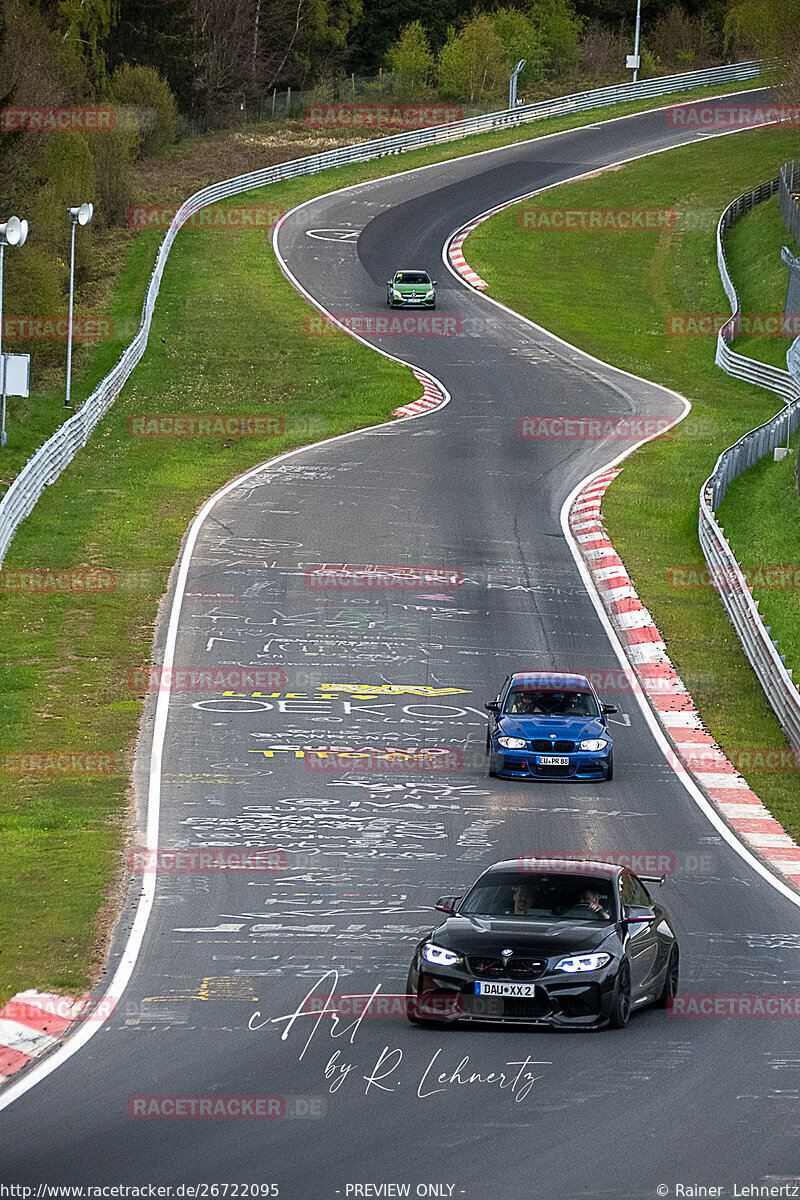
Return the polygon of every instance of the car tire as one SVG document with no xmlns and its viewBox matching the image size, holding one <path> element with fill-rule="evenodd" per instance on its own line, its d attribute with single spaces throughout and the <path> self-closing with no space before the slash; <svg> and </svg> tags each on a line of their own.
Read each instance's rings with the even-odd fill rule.
<svg viewBox="0 0 800 1200">
<path fill-rule="evenodd" d="M 613 751 L 609 753 L 608 759 L 608 763 L 607 774 L 605 778 L 605 782 L 609 782 L 613 780 L 614 769 L 613 760 Z"/>
<path fill-rule="evenodd" d="M 679 980 L 679 952 L 677 946 L 673 946 L 670 951 L 662 990 L 654 1006 L 660 1008 L 668 1008 L 672 1000 L 677 993 Z"/>
<path fill-rule="evenodd" d="M 622 1029 L 626 1027 L 630 1018 L 631 1008 L 631 991 L 630 968 L 628 962 L 624 959 L 617 976 L 609 1018 L 608 1027 L 614 1029 Z"/>
<path fill-rule="evenodd" d="M 497 766 L 494 752 L 490 741 L 489 750 L 489 760 L 488 773 L 491 778 L 497 778 Z"/>
</svg>

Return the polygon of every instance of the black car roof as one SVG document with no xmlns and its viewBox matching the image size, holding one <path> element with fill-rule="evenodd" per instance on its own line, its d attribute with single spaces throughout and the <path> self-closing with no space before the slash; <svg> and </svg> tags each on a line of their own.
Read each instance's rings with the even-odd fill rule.
<svg viewBox="0 0 800 1200">
<path fill-rule="evenodd" d="M 512 872 L 522 875 L 529 874 L 571 874 L 612 879 L 616 878 L 627 868 L 622 865 L 582 858 L 573 859 L 543 854 L 539 857 L 529 855 L 492 864 L 483 874 L 481 878 L 495 873 Z M 534 865 L 540 863 L 546 865 L 549 869 L 545 871 Z M 530 864 L 527 868 L 525 864 Z"/>
</svg>

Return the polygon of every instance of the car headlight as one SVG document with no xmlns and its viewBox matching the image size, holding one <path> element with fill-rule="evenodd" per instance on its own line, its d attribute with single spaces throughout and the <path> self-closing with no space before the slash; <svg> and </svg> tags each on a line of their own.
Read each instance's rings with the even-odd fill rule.
<svg viewBox="0 0 800 1200">
<path fill-rule="evenodd" d="M 601 738 L 594 739 L 586 739 L 581 741 L 578 748 L 582 751 L 597 752 L 602 751 L 608 744 L 608 740 Z"/>
<path fill-rule="evenodd" d="M 397 289 L 393 287 L 392 292 L 393 297 L 396 298 L 402 299 L 402 293 Z"/>
<path fill-rule="evenodd" d="M 606 953 L 594 953 L 592 954 L 579 955 L 563 958 L 557 963 L 554 969 L 570 973 L 597 970 L 607 965 L 611 960 L 611 956 Z"/>
<path fill-rule="evenodd" d="M 441 966 L 454 966 L 462 961 L 462 956 L 451 950 L 437 945 L 433 943 L 427 943 L 423 949 L 423 956 L 427 962 Z"/>
<path fill-rule="evenodd" d="M 500 736 L 498 739 L 498 743 L 503 747 L 507 749 L 524 749 L 526 746 L 526 741 L 520 738 L 507 736 Z"/>
<path fill-rule="evenodd" d="M 434 296 L 434 289 L 430 289 L 425 295 L 426 300 L 427 299 L 435 297 Z"/>
</svg>

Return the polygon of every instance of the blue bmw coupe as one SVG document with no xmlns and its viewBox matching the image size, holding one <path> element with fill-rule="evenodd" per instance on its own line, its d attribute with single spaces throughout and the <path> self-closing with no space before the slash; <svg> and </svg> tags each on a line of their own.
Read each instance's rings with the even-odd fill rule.
<svg viewBox="0 0 800 1200">
<path fill-rule="evenodd" d="M 613 745 L 605 717 L 618 711 L 615 705 L 602 704 L 587 676 L 574 672 L 517 672 L 508 677 L 497 698 L 484 706 L 490 714 L 486 744 L 490 774 L 508 778 L 611 780 L 613 776 Z"/>
</svg>

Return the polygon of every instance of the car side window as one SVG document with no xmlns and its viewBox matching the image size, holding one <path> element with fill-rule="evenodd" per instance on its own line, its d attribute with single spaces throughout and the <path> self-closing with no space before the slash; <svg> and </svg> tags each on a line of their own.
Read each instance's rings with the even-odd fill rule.
<svg viewBox="0 0 800 1200">
<path fill-rule="evenodd" d="M 652 901 L 639 881 L 632 874 L 624 873 L 620 881 L 620 898 L 623 905 L 639 907 L 651 907 Z"/>
</svg>

